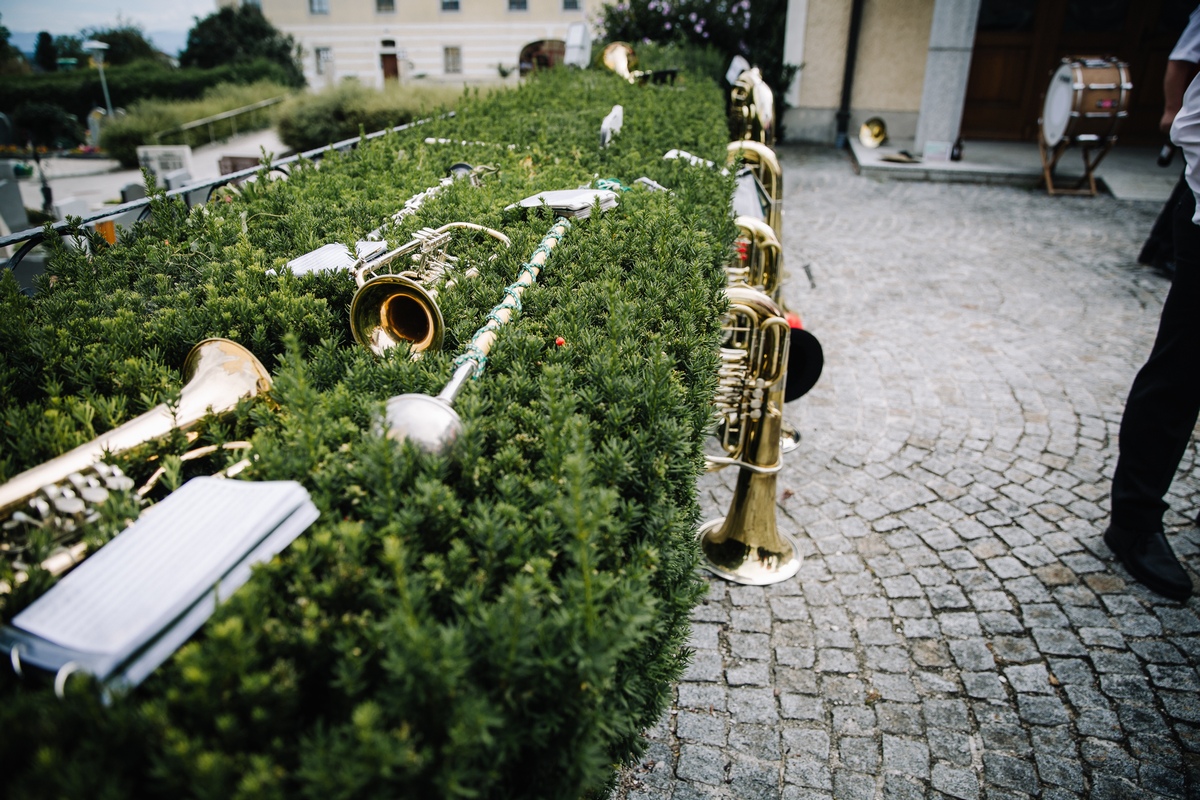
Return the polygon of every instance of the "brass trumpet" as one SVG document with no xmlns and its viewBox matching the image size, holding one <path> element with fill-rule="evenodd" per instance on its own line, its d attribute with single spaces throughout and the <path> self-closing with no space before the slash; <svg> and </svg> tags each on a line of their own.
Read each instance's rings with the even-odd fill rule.
<svg viewBox="0 0 1200 800">
<path fill-rule="evenodd" d="M 185 358 L 183 370 L 185 382 L 175 408 L 162 404 L 87 443 L 14 477 L 0 487 L 0 518 L 6 518 L 42 492 L 63 483 L 76 474 L 94 468 L 106 453 L 118 453 L 165 436 L 175 429 L 187 430 L 210 414 L 219 414 L 232 410 L 241 399 L 264 394 L 270 390 L 271 380 L 266 369 L 251 352 L 241 345 L 228 339 L 210 338 L 198 343 Z M 50 502 L 62 506 L 64 511 L 74 511 L 78 497 L 69 490 L 55 493 Z"/>
<path fill-rule="evenodd" d="M 445 250 L 454 229 L 481 230 L 509 247 L 512 243 L 503 233 L 487 227 L 467 222 L 452 222 L 435 229 L 420 229 L 406 245 L 369 260 L 360 259 L 354 271 L 358 288 L 352 300 L 350 312 L 351 329 L 356 340 L 379 356 L 403 342 L 408 342 L 413 358 L 428 349 L 439 350 L 443 344 L 444 321 L 437 302 L 438 288 L 451 288 L 455 282 L 453 275 L 458 259 Z M 413 268 L 398 272 L 380 272 L 384 268 L 404 260 L 405 255 Z M 463 271 L 463 277 L 474 277 L 478 272 L 472 268 Z"/>
<path fill-rule="evenodd" d="M 798 572 L 802 559 L 795 543 L 778 529 L 776 522 L 776 474 L 781 467 L 782 395 L 787 366 L 790 326 L 769 296 L 743 285 L 725 289 L 731 305 L 723 327 L 726 337 L 721 350 L 722 361 L 716 403 L 723 425 L 721 444 L 726 456 L 708 458 L 711 469 L 734 465 L 740 468 L 734 495 L 727 516 L 702 524 L 699 533 L 706 569 L 730 581 L 752 585 L 768 585 L 786 580 Z"/>
<path fill-rule="evenodd" d="M 755 67 L 741 72 L 731 90 L 730 129 L 734 138 L 761 142 L 768 146 L 773 146 L 775 141 L 775 129 L 773 92 L 763 79 L 759 69 Z"/>
<path fill-rule="evenodd" d="M 627 43 L 618 41 L 608 44 L 602 53 L 602 63 L 609 69 L 632 84 L 644 84 L 648 82 L 656 84 L 673 83 L 679 71 L 678 68 L 672 68 L 644 71 L 632 69 L 637 65 L 637 57 L 632 47 Z"/>
</svg>

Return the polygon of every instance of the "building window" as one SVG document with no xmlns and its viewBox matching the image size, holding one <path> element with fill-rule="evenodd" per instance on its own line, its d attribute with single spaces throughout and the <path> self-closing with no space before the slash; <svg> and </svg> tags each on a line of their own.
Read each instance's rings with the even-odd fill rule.
<svg viewBox="0 0 1200 800">
<path fill-rule="evenodd" d="M 581 9 L 580 0 L 563 0 L 562 7 L 563 11 L 578 11 Z"/>
<path fill-rule="evenodd" d="M 333 61 L 331 48 L 325 47 L 318 47 L 314 49 L 315 55 L 316 74 L 321 75 L 329 74 L 332 67 L 332 61 Z"/>
<path fill-rule="evenodd" d="M 528 11 L 528 5 L 527 0 L 508 0 L 508 9 L 511 11 Z"/>
<path fill-rule="evenodd" d="M 309 6 L 310 14 L 317 15 L 319 14 L 326 15 L 330 13 L 329 6 L 329 0 L 309 0 Z"/>
<path fill-rule="evenodd" d="M 376 0 L 376 7 L 377 13 L 391 13 L 395 12 L 395 0 Z"/>
<path fill-rule="evenodd" d="M 449 11 L 456 12 L 460 10 L 460 4 L 459 0 L 441 0 L 441 11 Z"/>
<path fill-rule="evenodd" d="M 447 74 L 458 74 L 462 73 L 461 47 L 444 47 L 444 72 Z"/>
<path fill-rule="evenodd" d="M 395 40 L 391 39 L 385 39 L 381 41 L 381 49 L 390 50 L 394 50 L 396 46 Z"/>
</svg>

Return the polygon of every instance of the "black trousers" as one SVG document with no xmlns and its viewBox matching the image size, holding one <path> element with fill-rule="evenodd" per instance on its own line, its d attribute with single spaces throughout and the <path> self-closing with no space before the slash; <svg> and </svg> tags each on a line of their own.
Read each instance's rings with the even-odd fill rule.
<svg viewBox="0 0 1200 800">
<path fill-rule="evenodd" d="M 1134 380 L 1122 418 L 1119 435 L 1119 455 L 1112 486 L 1112 523 L 1131 532 L 1150 532 L 1162 529 L 1162 518 L 1169 505 L 1164 501 L 1200 414 L 1200 226 L 1191 221 L 1196 205 L 1191 191 L 1184 193 L 1175 209 L 1174 228 L 1176 272 L 1162 311 L 1158 333 L 1150 356 Z"/>
</svg>

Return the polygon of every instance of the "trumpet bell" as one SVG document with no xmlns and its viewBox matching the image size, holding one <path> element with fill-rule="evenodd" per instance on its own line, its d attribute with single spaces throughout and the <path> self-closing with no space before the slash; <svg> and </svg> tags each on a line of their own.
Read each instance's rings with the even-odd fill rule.
<svg viewBox="0 0 1200 800">
<path fill-rule="evenodd" d="M 418 353 L 428 349 L 439 350 L 442 346 L 445 328 L 443 317 L 433 294 L 418 283 L 402 275 L 378 275 L 364 284 L 356 293 L 352 301 L 350 313 L 351 328 L 356 341 L 380 356 L 400 343 L 409 343 L 411 353 Z"/>
<path fill-rule="evenodd" d="M 440 454 L 446 454 L 464 430 L 462 420 L 445 399 L 422 394 L 410 393 L 389 398 L 385 408 L 385 427 L 388 438 L 401 442 L 408 441 L 424 452 Z"/>
</svg>

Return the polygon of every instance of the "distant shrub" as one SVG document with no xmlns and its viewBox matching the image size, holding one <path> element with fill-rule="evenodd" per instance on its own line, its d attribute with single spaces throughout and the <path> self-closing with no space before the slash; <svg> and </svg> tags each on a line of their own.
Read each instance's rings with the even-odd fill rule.
<svg viewBox="0 0 1200 800">
<path fill-rule="evenodd" d="M 304 151 L 353 137 L 363 130 L 370 132 L 407 123 L 420 116 L 450 107 L 462 96 L 462 90 L 449 86 L 435 85 L 415 86 L 390 84 L 382 90 L 368 88 L 355 81 L 346 81 L 318 93 L 300 94 L 290 99 L 280 111 L 277 124 L 280 139 L 292 150 Z"/>
<path fill-rule="evenodd" d="M 290 85 L 286 71 L 278 65 L 267 61 L 238 63 L 212 69 L 177 69 L 147 60 L 123 66 L 104 68 L 113 108 L 130 107 L 139 100 L 150 98 L 164 98 L 179 100 L 199 98 L 209 89 L 220 84 L 246 84 L 269 80 L 282 85 Z M 10 113 L 24 102 L 49 102 L 60 106 L 82 121 L 93 108 L 105 106 L 98 70 L 82 69 L 73 71 L 6 77 L 0 84 L 0 112 Z"/>
<path fill-rule="evenodd" d="M 223 84 L 208 89 L 201 99 L 173 101 L 155 98 L 141 100 L 134 104 L 127 115 L 113 120 L 104 126 L 102 141 L 104 149 L 126 167 L 135 167 L 138 163 L 136 149 L 139 145 L 166 144 L 184 144 L 195 146 L 208 142 L 210 132 L 207 126 L 166 135 L 156 142 L 153 134 L 193 121 L 283 95 L 290 91 L 287 87 L 270 81 L 263 81 L 247 85 Z M 264 128 L 271 124 L 277 107 L 270 107 L 238 117 L 214 123 L 213 134 L 220 136 L 229 135 L 233 130 L 244 131 Z"/>
</svg>

